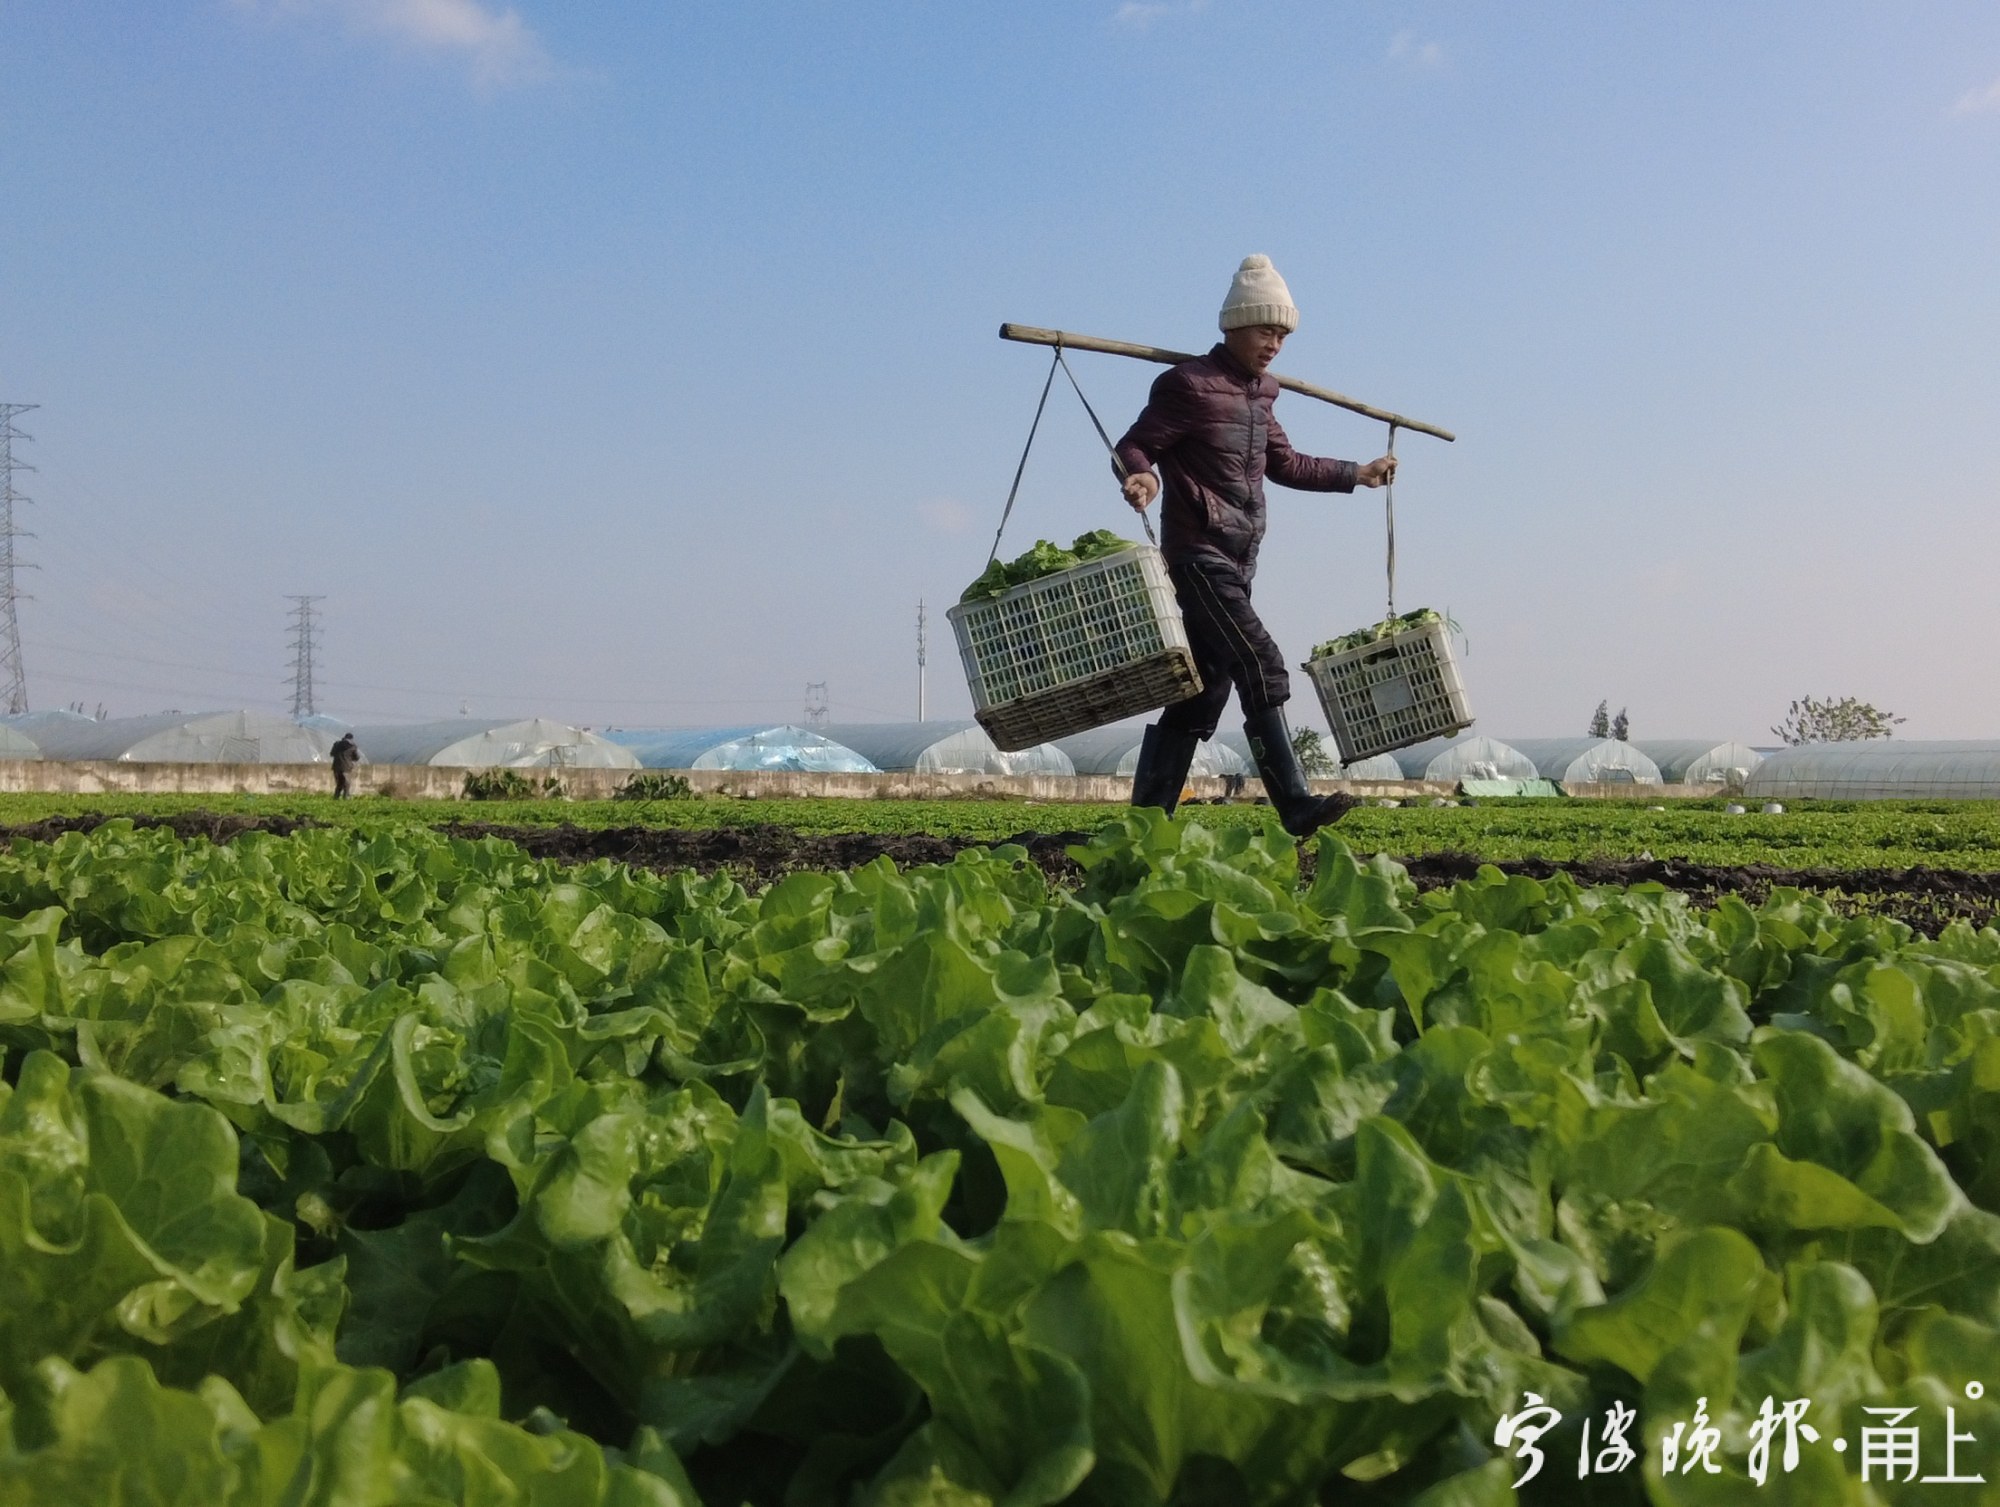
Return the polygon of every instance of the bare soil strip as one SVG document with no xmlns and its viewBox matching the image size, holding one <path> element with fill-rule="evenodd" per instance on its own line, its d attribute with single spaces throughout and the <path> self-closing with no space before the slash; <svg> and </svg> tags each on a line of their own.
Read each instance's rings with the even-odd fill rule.
<svg viewBox="0 0 2000 1507">
<path fill-rule="evenodd" d="M 1054 881 L 1073 884 L 1081 875 L 1066 849 L 1089 839 L 1085 832 L 1025 832 L 997 842 L 924 834 L 802 834 L 774 824 L 730 829 L 681 830 L 646 827 L 507 826 L 449 821 L 436 829 L 462 838 L 502 838 L 538 858 L 574 864 L 606 859 L 651 870 L 727 871 L 752 886 L 769 883 L 791 872 L 845 870 L 885 857 L 900 866 L 949 862 L 964 848 L 1016 844 Z M 2000 922 L 2000 873 L 1931 869 L 1790 869 L 1763 865 L 1715 866 L 1665 860 L 1604 858 L 1584 861 L 1514 860 L 1492 864 L 1503 872 L 1544 879 L 1563 872 L 1585 885 L 1659 884 L 1705 905 L 1732 894 L 1755 906 L 1775 888 L 1794 888 L 1836 896 L 1839 909 L 1891 916 L 1930 936 L 1957 919 L 1979 926 Z M 135 819 L 138 825 L 171 827 L 178 836 L 225 842 L 249 830 L 287 835 L 313 822 L 196 812 Z M 1398 858 L 1422 889 L 1469 879 L 1488 861 L 1472 854 L 1450 852 Z M 90 831 L 109 818 L 88 814 L 0 828 L 0 837 L 51 841 L 68 831 Z M 1313 855 L 1307 849 L 1301 858 L 1309 873 Z"/>
</svg>

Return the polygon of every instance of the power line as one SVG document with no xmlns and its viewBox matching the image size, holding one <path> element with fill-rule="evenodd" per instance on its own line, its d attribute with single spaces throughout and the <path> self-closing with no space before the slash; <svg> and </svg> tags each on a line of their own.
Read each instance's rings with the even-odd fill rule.
<svg viewBox="0 0 2000 1507">
<path fill-rule="evenodd" d="M 806 728 L 817 731 L 826 727 L 830 720 L 830 709 L 827 682 L 812 682 L 807 684 L 803 723 Z"/>
<path fill-rule="evenodd" d="M 784 704 L 779 697 L 677 699 L 654 697 L 614 698 L 579 697 L 568 693 L 473 691 L 474 698 L 534 705 L 560 701 L 569 704 L 602 707 L 698 708 L 703 707 L 776 707 Z M 137 665 L 184 670 L 242 680 L 264 680 L 264 673 L 79 646 L 38 639 L 34 646 L 49 653 L 79 655 Z M 438 686 L 419 687 L 333 680 L 315 675 L 315 689 L 330 688 L 368 692 L 416 695 L 448 700 L 457 694 Z M 60 678 L 80 684 L 158 693 L 156 685 L 117 682 L 59 672 Z M 844 702 L 853 709 L 887 717 L 902 715 L 883 708 Z M 809 685 L 824 695 L 827 682 Z"/>
<path fill-rule="evenodd" d="M 38 639 L 34 644 L 37 649 L 63 654 L 74 654 L 97 658 L 106 658 L 134 664 L 194 671 L 262 682 L 266 681 L 268 672 L 239 670 L 180 661 L 164 660 L 116 651 L 90 649 Z"/>
<path fill-rule="evenodd" d="M 927 611 L 924 600 L 920 598 L 917 615 L 917 720 L 922 723 L 926 718 Z"/>
<path fill-rule="evenodd" d="M 134 692 L 169 701 L 205 700 L 217 710 L 240 706 L 240 691 L 204 689 L 183 683 L 175 689 L 163 689 L 159 683 L 130 682 L 60 671 L 50 673 L 46 678 L 62 688 L 87 687 L 94 691 L 113 690 Z M 628 701 L 608 704 L 656 709 L 714 707 L 754 707 L 767 709 L 775 714 L 784 703 L 776 697 L 751 700 Z M 374 716 L 385 722 L 433 720 L 439 713 L 412 713 L 405 709 L 347 706 L 342 709 L 350 715 Z M 843 702 L 852 711 L 863 712 L 889 720 L 901 719 L 904 713 L 861 703 Z M 546 707 L 566 698 L 545 696 L 539 702 Z M 418 693 L 444 699 L 444 691 L 431 690 Z M 607 705 L 602 702 L 571 702 L 576 705 Z M 221 674 L 236 675 L 235 671 L 216 671 Z M 620 726 L 626 719 L 613 719 Z"/>
<path fill-rule="evenodd" d="M 295 604 L 292 610 L 292 632 L 293 666 L 290 684 L 292 691 L 292 716 L 316 715 L 314 678 L 316 639 L 316 617 L 314 604 L 326 599 L 323 595 L 291 595 L 286 598 Z"/>
<path fill-rule="evenodd" d="M 4 681 L 3 693 L 9 715 L 29 711 L 17 610 L 16 567 L 32 568 L 16 558 L 15 539 L 32 536 L 16 527 L 14 504 L 31 500 L 15 488 L 15 471 L 33 471 L 35 467 L 14 459 L 13 441 L 32 439 L 13 424 L 15 416 L 40 406 L 35 404 L 0 404 L 0 681 Z"/>
</svg>

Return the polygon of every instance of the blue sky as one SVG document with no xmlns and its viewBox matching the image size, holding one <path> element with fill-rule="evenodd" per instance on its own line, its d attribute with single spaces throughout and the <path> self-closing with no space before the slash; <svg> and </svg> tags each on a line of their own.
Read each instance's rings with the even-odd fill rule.
<svg viewBox="0 0 2000 1507">
<path fill-rule="evenodd" d="M 324 593 L 320 704 L 362 722 L 472 712 L 636 725 L 795 719 L 816 680 L 843 721 L 913 715 L 915 604 L 932 604 L 931 710 L 969 708 L 941 610 L 982 567 L 1044 371 L 1043 353 L 994 338 L 1003 319 L 1201 349 L 1237 259 L 1270 253 L 1304 313 L 1280 369 L 1458 431 L 1399 442 L 1399 606 L 1439 605 L 1463 623 L 1480 726 L 1500 736 L 1578 732 L 1601 697 L 1630 708 L 1636 733 L 1759 739 L 1795 695 L 1858 695 L 1907 716 L 1906 737 L 2000 734 L 1990 650 L 2000 631 L 2000 7 L 1979 3 L 1346 4 L 1277 0 L 685 5 L 664 0 L 0 0 L 0 401 L 31 402 L 23 633 L 32 703 L 151 709 L 287 705 L 286 593 Z M 1381 497 L 1329 498 L 1277 490 L 1257 599 L 1288 654 L 1380 615 Z M 1081 410 L 1055 398 L 1005 548 L 1128 522 Z M 1290 395 L 1278 410 L 1300 448 L 1360 459 L 1380 453 L 1381 427 Z M 1155 368 L 1084 356 L 1076 370 L 1114 430 L 1136 413 Z M 1320 720 L 1301 676 L 1296 720 Z"/>
</svg>

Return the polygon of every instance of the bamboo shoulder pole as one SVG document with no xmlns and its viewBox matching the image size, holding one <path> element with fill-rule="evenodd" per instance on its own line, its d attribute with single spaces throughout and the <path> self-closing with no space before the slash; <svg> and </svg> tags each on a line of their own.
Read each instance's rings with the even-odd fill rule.
<svg viewBox="0 0 2000 1507">
<path fill-rule="evenodd" d="M 999 331 L 1001 339 L 1123 356 L 1170 365 L 1193 359 L 1193 354 L 1144 345 L 1004 322 Z M 1400 428 L 1430 435 L 1449 442 L 1456 440 L 1453 432 L 1366 404 L 1327 388 L 1273 373 L 1282 388 Z"/>
</svg>

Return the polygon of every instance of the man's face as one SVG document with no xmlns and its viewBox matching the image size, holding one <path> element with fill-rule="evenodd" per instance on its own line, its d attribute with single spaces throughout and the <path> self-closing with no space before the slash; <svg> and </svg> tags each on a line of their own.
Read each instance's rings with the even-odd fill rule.
<svg viewBox="0 0 2000 1507">
<path fill-rule="evenodd" d="M 1261 374 L 1267 370 L 1279 353 L 1288 333 L 1283 327 L 1275 325 L 1242 326 L 1224 332 L 1224 345 L 1238 361 L 1253 372 Z"/>
</svg>

